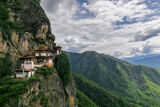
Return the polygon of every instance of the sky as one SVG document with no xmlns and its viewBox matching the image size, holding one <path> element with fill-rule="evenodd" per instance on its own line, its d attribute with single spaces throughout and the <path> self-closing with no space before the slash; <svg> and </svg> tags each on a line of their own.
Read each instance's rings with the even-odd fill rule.
<svg viewBox="0 0 160 107">
<path fill-rule="evenodd" d="M 63 50 L 73 52 L 96 51 L 100 53 L 108 54 L 114 56 L 118 58 L 130 57 L 151 54 L 159 54 L 160 52 L 160 0 L 41 0 L 41 5 L 45 11 L 51 23 L 52 32 L 56 37 L 56 41 L 57 45 L 63 46 Z"/>
</svg>

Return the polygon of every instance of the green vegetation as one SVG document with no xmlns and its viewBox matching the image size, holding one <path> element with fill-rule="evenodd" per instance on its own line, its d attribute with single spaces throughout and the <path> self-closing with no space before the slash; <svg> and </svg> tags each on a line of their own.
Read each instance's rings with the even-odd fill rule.
<svg viewBox="0 0 160 107">
<path fill-rule="evenodd" d="M 6 103 L 10 99 L 17 97 L 22 94 L 28 90 L 27 85 L 33 82 L 34 81 L 38 81 L 40 80 L 38 74 L 33 75 L 30 79 L 26 80 L 15 80 L 13 79 L 9 76 L 4 77 L 0 79 L 0 105 L 2 105 Z"/>
<path fill-rule="evenodd" d="M 78 106 L 79 107 L 98 107 L 96 104 L 85 95 L 81 92 L 82 91 L 77 90 L 77 94 L 76 99 Z"/>
<path fill-rule="evenodd" d="M 70 58 L 72 69 L 73 72 L 80 74 L 84 76 L 88 79 L 93 81 L 103 88 L 122 98 L 127 101 L 145 107 L 151 107 L 149 106 L 155 107 L 159 107 L 160 105 L 159 98 L 160 100 L 160 72 L 157 70 L 149 67 L 133 65 L 126 62 L 107 55 L 101 54 L 99 54 L 95 52 L 87 52 L 80 54 L 72 53 L 68 53 L 69 58 Z M 81 91 L 85 94 L 82 90 Z"/>
<path fill-rule="evenodd" d="M 36 73 L 38 74 L 42 74 L 43 75 L 46 80 L 48 76 L 49 75 L 53 75 L 51 74 L 55 71 L 54 67 L 50 67 L 44 66 L 40 68 L 37 68 Z"/>
<path fill-rule="evenodd" d="M 15 13 L 15 17 L 16 15 L 17 19 L 19 19 L 21 24 L 24 26 L 22 31 L 25 32 L 29 32 L 33 34 L 34 35 L 36 35 L 38 30 L 39 29 L 41 25 L 45 24 L 50 25 L 48 18 L 46 16 L 44 13 L 44 11 L 40 6 L 40 0 L 17 0 L 13 3 L 12 1 L 10 4 L 11 10 Z M 49 25 L 49 27 L 48 32 L 46 33 L 51 34 L 50 27 Z"/>
<path fill-rule="evenodd" d="M 41 0 L 32 0 L 38 3 L 40 3 Z"/>
<path fill-rule="evenodd" d="M 31 77 L 29 78 L 28 82 L 40 81 L 39 75 L 36 73 Z"/>
<path fill-rule="evenodd" d="M 0 58 L 0 79 L 6 76 L 11 74 L 11 68 L 10 68 L 12 65 L 12 63 L 8 54 L 6 54 L 0 53 L 0 55 L 3 55 L 4 57 L 5 58 Z"/>
<path fill-rule="evenodd" d="M 9 35 L 11 35 L 11 31 L 16 30 L 18 32 L 19 32 L 23 29 L 22 28 L 21 24 L 13 22 L 9 19 L 11 17 L 9 15 L 10 11 L 9 10 L 10 6 L 6 1 L 2 1 L 2 0 L 0 2 L 0 31 L 2 31 L 3 39 L 7 40 L 11 38 L 10 37 Z"/>
<path fill-rule="evenodd" d="M 130 104 L 127 102 L 126 102 L 123 100 L 111 94 L 111 93 L 100 87 L 95 83 L 92 81 L 90 81 L 83 77 L 84 76 L 76 75 L 74 73 L 74 76 L 76 83 L 77 88 L 87 96 L 93 101 L 94 101 L 94 103 L 100 107 L 136 107 L 135 105 L 131 104 Z"/>
<path fill-rule="evenodd" d="M 25 92 L 26 90 L 27 92 L 27 81 L 23 81 L 13 80 L 11 77 L 7 76 L 5 77 L 0 79 L 0 105 L 2 105 L 6 103 L 6 101 L 10 101 L 8 100 L 14 98 L 19 97 L 17 96 Z"/>
<path fill-rule="evenodd" d="M 6 76 L 0 79 L 0 105 L 2 105 L 6 103 L 10 99 L 17 97 L 22 94 L 28 90 L 27 85 L 28 85 L 33 82 L 36 81 L 40 81 L 39 75 L 42 74 L 46 79 L 48 75 L 51 75 L 54 70 L 55 69 L 51 67 L 47 67 L 45 66 L 40 68 L 39 68 L 36 73 L 37 74 L 35 74 L 30 78 L 26 80 L 15 80 L 10 77 L 11 76 Z M 41 97 L 41 101 L 42 105 L 45 105 L 47 100 L 45 96 L 42 94 L 43 95 L 34 96 L 32 100 L 32 101 L 36 101 L 37 99 Z M 34 90 L 32 93 L 33 94 L 35 94 Z M 40 87 L 42 87 L 41 85 Z"/>
<path fill-rule="evenodd" d="M 40 103 L 42 106 L 43 107 L 47 107 L 48 101 L 48 97 L 43 95 L 40 101 Z"/>
<path fill-rule="evenodd" d="M 68 58 L 66 54 L 62 53 L 60 55 L 56 56 L 55 61 L 55 68 L 56 68 L 59 75 L 63 83 L 64 87 L 66 87 L 71 81 L 71 72 L 70 63 Z"/>
</svg>

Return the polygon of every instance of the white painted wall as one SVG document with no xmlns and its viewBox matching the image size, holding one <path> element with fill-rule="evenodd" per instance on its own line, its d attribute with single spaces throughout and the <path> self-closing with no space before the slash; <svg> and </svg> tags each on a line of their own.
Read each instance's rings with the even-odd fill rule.
<svg viewBox="0 0 160 107">
<path fill-rule="evenodd" d="M 16 74 L 16 78 L 23 78 L 23 74 L 22 74 L 18 72 Z"/>
<path fill-rule="evenodd" d="M 61 54 L 60 53 L 58 49 L 57 51 L 57 55 Z"/>
<path fill-rule="evenodd" d="M 35 56 L 39 56 L 39 53 L 35 53 Z"/>
<path fill-rule="evenodd" d="M 41 56 L 47 56 L 47 53 L 41 53 Z"/>
<path fill-rule="evenodd" d="M 35 72 L 34 71 L 30 72 L 24 72 L 24 75 L 23 72 L 17 72 L 16 74 L 16 78 L 21 78 L 28 77 L 29 78 L 34 75 Z"/>
<path fill-rule="evenodd" d="M 35 56 L 51 56 L 53 54 L 49 53 L 44 53 L 46 52 L 42 53 L 35 53 Z"/>
<path fill-rule="evenodd" d="M 32 74 L 32 76 L 36 73 L 33 71 Z"/>
<path fill-rule="evenodd" d="M 34 68 L 34 64 L 33 60 L 25 60 L 24 63 L 24 69 L 33 69 Z M 22 68 L 23 70 L 23 66 L 22 64 Z"/>
<path fill-rule="evenodd" d="M 35 67 L 40 67 L 44 66 L 44 64 L 35 64 Z"/>
<path fill-rule="evenodd" d="M 52 59 L 49 59 L 48 62 L 49 64 L 53 64 L 53 63 Z"/>
<path fill-rule="evenodd" d="M 24 75 L 23 72 L 17 72 L 16 74 L 16 78 L 22 78 L 27 76 L 28 74 L 28 72 L 24 72 Z"/>
</svg>

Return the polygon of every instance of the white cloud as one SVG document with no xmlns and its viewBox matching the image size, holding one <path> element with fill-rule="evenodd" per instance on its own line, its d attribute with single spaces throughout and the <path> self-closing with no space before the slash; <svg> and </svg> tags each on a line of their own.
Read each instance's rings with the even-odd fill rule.
<svg viewBox="0 0 160 107">
<path fill-rule="evenodd" d="M 159 34 L 160 24 L 160 16 L 156 15 L 152 16 L 155 12 L 155 10 L 149 8 L 145 2 L 147 0 L 120 0 L 116 1 L 112 0 L 88 0 L 88 3 L 83 3 L 81 8 L 76 1 L 78 0 L 43 0 L 41 4 L 45 10 L 51 22 L 52 27 L 52 31 L 56 36 L 56 43 L 62 46 L 65 50 L 72 51 L 81 52 L 91 50 L 96 51 L 107 54 L 114 55 L 118 57 L 126 57 L 144 54 L 144 48 L 146 49 L 147 46 L 152 48 L 150 53 L 156 53 L 160 52 L 159 44 L 160 47 L 160 42 L 154 42 L 159 40 L 157 38 Z M 78 16 L 76 16 L 78 11 L 82 15 L 86 14 L 86 10 L 81 10 L 82 7 L 89 10 L 88 11 L 95 16 L 91 17 L 81 18 Z M 135 41 L 134 42 L 135 38 L 140 38 L 141 41 Z M 116 25 L 117 22 L 125 24 Z M 150 35 L 154 33 L 154 30 L 156 35 Z M 147 39 L 141 39 L 147 36 Z M 74 17 L 79 17 L 78 19 Z M 126 20 L 123 19 L 126 18 Z"/>
</svg>

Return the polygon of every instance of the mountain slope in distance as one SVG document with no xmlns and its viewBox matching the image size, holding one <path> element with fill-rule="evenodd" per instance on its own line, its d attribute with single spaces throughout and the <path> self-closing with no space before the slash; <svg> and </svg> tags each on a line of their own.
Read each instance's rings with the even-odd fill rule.
<svg viewBox="0 0 160 107">
<path fill-rule="evenodd" d="M 160 75 L 159 70 L 144 66 L 133 65 L 127 62 L 120 60 L 108 55 L 101 54 L 91 51 L 88 52 L 80 53 L 67 53 L 70 59 L 73 73 L 74 72 L 80 74 L 84 76 L 88 79 L 93 81 L 103 88 L 124 99 L 132 103 L 137 104 L 144 107 L 159 107 L 160 105 L 159 98 L 160 100 Z"/>
<path fill-rule="evenodd" d="M 160 54 L 152 54 L 150 55 L 146 55 L 135 57 L 127 58 L 123 58 L 123 60 L 125 60 L 133 64 L 142 65 L 144 65 L 155 68 L 160 68 Z"/>
</svg>

